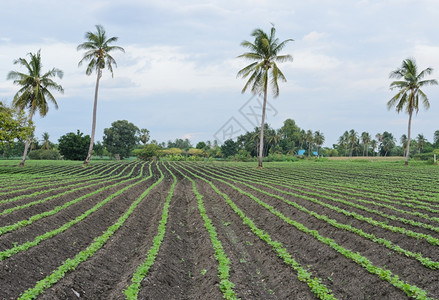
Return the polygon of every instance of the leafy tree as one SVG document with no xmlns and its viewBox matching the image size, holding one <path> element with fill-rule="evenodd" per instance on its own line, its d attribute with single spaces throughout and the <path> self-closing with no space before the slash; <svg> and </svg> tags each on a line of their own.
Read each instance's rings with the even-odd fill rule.
<svg viewBox="0 0 439 300">
<path fill-rule="evenodd" d="M 16 64 L 26 68 L 27 73 L 23 73 L 16 71 L 10 71 L 8 74 L 7 79 L 13 80 L 13 83 L 21 87 L 14 97 L 12 104 L 16 108 L 22 110 L 29 110 L 28 120 L 28 124 L 32 124 L 32 118 L 36 111 L 39 111 L 41 117 L 45 117 L 49 109 L 48 101 L 52 102 L 57 110 L 58 106 L 57 103 L 51 92 L 53 90 L 62 93 L 64 92 L 62 86 L 53 81 L 51 77 L 56 77 L 63 78 L 63 73 L 61 70 L 54 68 L 43 74 L 42 67 L 40 49 L 36 54 L 32 53 L 27 53 L 30 57 L 29 61 L 23 58 L 19 58 L 13 62 Z M 23 157 L 19 165 L 20 166 L 24 166 L 30 142 L 28 135 L 26 142 Z"/>
<path fill-rule="evenodd" d="M 237 77 L 249 78 L 241 92 L 243 93 L 250 87 L 252 94 L 264 94 L 260 132 L 259 157 L 259 167 L 262 168 L 262 161 L 264 145 L 264 133 L 265 115 L 268 91 L 269 85 L 275 98 L 279 95 L 278 79 L 286 82 L 286 78 L 278 67 L 276 62 L 281 62 L 292 61 L 292 55 L 278 55 L 289 41 L 293 41 L 291 38 L 281 42 L 275 36 L 276 31 L 273 25 L 269 35 L 260 29 L 256 29 L 252 32 L 251 36 L 255 38 L 254 43 L 247 41 L 242 41 L 241 45 L 251 51 L 237 57 L 253 61 L 252 63 L 239 71 Z"/>
<path fill-rule="evenodd" d="M 72 160 L 83 160 L 87 153 L 87 148 L 90 142 L 90 135 L 83 135 L 78 129 L 76 134 L 72 132 L 66 134 L 60 137 L 58 141 L 59 144 L 58 147 L 60 153 L 65 159 Z"/>
<path fill-rule="evenodd" d="M 317 147 L 317 153 L 319 157 L 319 149 L 323 144 L 325 140 L 324 134 L 319 131 L 316 131 L 314 134 L 314 141 Z"/>
<path fill-rule="evenodd" d="M 207 150 L 208 149 L 206 143 L 202 141 L 201 141 L 197 143 L 196 148 L 197 149 Z"/>
<path fill-rule="evenodd" d="M 150 133 L 148 129 L 143 128 L 139 130 L 139 138 L 141 142 L 145 145 L 147 145 L 145 144 L 149 141 L 150 135 Z"/>
<path fill-rule="evenodd" d="M 94 154 L 102 158 L 104 154 L 105 150 L 105 148 L 101 142 L 99 141 L 94 145 L 93 150 Z"/>
<path fill-rule="evenodd" d="M 167 144 L 167 148 L 178 148 L 184 150 L 188 150 L 193 147 L 192 146 L 189 140 L 190 139 L 182 139 L 178 138 L 177 140 L 176 138 L 174 142 L 173 142 L 169 140 Z"/>
<path fill-rule="evenodd" d="M 117 46 L 109 46 L 113 43 L 118 41 L 118 37 L 107 38 L 104 28 L 100 25 L 95 25 L 97 32 L 87 32 L 85 35 L 86 42 L 83 43 L 77 46 L 77 50 L 84 50 L 86 51 L 79 63 L 80 67 L 84 62 L 88 63 L 86 71 L 86 75 L 91 75 L 96 70 L 97 76 L 95 90 L 93 112 L 92 130 L 89 148 L 84 164 L 85 166 L 89 163 L 92 153 L 94 143 L 96 124 L 97 103 L 98 97 L 99 82 L 102 75 L 102 70 L 106 68 L 110 71 L 113 77 L 113 65 L 117 67 L 117 63 L 109 53 L 117 50 L 125 52 L 124 48 Z"/>
<path fill-rule="evenodd" d="M 280 131 L 282 135 L 282 140 L 280 141 L 280 145 L 283 150 L 284 154 L 291 153 L 293 153 L 297 144 L 298 147 L 300 144 L 300 128 L 296 125 L 295 121 L 291 119 L 288 119 L 284 121 L 283 125 L 280 130 Z"/>
<path fill-rule="evenodd" d="M 112 123 L 110 128 L 105 128 L 104 131 L 103 143 L 105 147 L 108 151 L 114 155 L 119 154 L 120 158 L 124 158 L 129 157 L 131 152 L 135 147 L 138 141 L 137 135 L 139 131 L 139 128 L 126 120 L 119 120 Z"/>
<path fill-rule="evenodd" d="M 29 125 L 26 121 L 26 117 L 23 111 L 18 111 L 5 105 L 0 101 L 0 148 L 6 147 L 6 145 L 10 145 L 15 139 L 25 139 L 30 136 L 33 130 L 33 126 Z"/>
<path fill-rule="evenodd" d="M 346 131 L 339 137 L 338 142 L 339 146 L 343 149 L 344 149 L 344 155 L 347 156 L 347 150 L 349 143 L 349 133 L 350 132 Z"/>
<path fill-rule="evenodd" d="M 223 153 L 224 157 L 228 157 L 233 156 L 238 152 L 238 144 L 234 141 L 231 139 L 227 139 L 221 147 L 221 152 Z"/>
<path fill-rule="evenodd" d="M 411 123 L 413 112 L 419 113 L 419 98 L 421 99 L 422 103 L 427 110 L 430 106 L 427 95 L 420 89 L 423 87 L 429 85 L 437 85 L 438 83 L 436 79 L 422 80 L 426 75 L 430 75 L 434 70 L 431 68 L 426 68 L 418 74 L 418 68 L 414 59 L 408 58 L 402 62 L 402 66 L 396 70 L 392 71 L 389 76 L 390 78 L 403 79 L 401 80 L 393 81 L 390 85 L 390 90 L 398 89 L 398 93 L 393 98 L 386 103 L 389 110 L 395 106 L 398 113 L 404 109 L 409 115 L 407 140 L 411 141 Z M 408 161 L 410 149 L 410 143 L 407 143 L 405 166 L 408 165 Z"/>
</svg>

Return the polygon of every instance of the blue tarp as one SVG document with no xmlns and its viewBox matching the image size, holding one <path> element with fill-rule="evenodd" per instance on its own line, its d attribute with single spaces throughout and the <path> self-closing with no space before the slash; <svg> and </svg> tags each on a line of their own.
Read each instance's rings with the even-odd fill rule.
<svg viewBox="0 0 439 300">
<path fill-rule="evenodd" d="M 303 156 L 306 150 L 300 149 L 302 150 L 298 150 L 298 155 L 300 155 L 301 156 L 302 154 Z"/>
</svg>

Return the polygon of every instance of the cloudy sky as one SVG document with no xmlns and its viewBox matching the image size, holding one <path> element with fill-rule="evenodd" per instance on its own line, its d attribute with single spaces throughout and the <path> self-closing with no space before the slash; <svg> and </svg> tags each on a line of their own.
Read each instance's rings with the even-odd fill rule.
<svg viewBox="0 0 439 300">
<path fill-rule="evenodd" d="M 300 128 L 322 131 L 326 137 L 325 146 L 331 146 L 345 130 L 367 131 L 374 136 L 377 132 L 390 131 L 398 140 L 407 129 L 408 115 L 387 110 L 386 103 L 397 91 L 389 91 L 389 73 L 399 67 L 404 59 L 414 56 L 420 69 L 431 67 L 435 69 L 431 78 L 439 78 L 439 2 L 432 0 L 384 0 L 380 1 L 328 0 L 299 1 L 295 0 L 189 1 L 163 0 L 159 1 L 137 0 L 76 1 L 54 0 L 15 0 L 2 3 L 2 15 L 0 24 L 0 101 L 10 103 L 18 88 L 5 78 L 10 70 L 24 71 L 12 62 L 40 49 L 45 70 L 56 67 L 64 71 L 64 78 L 57 81 L 66 89 L 63 95 L 56 94 L 59 110 L 52 108 L 45 118 L 35 117 L 36 136 L 40 138 L 43 132 L 48 132 L 54 143 L 64 133 L 80 131 L 90 135 L 95 76 L 85 76 L 85 67 L 77 67 L 83 53 L 76 51 L 76 46 L 84 41 L 84 32 L 95 31 L 95 24 L 103 25 L 108 35 L 120 37 L 117 44 L 125 49 L 126 53 L 113 53 L 119 67 L 114 70 L 114 79 L 106 70 L 100 84 L 96 138 L 101 141 L 104 128 L 110 127 L 112 122 L 125 119 L 139 127 L 149 129 L 152 137 L 160 142 L 178 138 L 189 138 L 193 143 L 216 139 L 220 141 L 252 129 L 256 125 L 259 99 L 248 93 L 240 94 L 245 81 L 236 77 L 237 72 L 250 62 L 236 58 L 247 50 L 239 45 L 244 40 L 251 40 L 250 33 L 257 27 L 269 32 L 272 22 L 276 27 L 279 40 L 294 39 L 282 52 L 294 56 L 294 62 L 279 65 L 289 82 L 280 84 L 280 96 L 274 100 L 271 96 L 267 122 L 274 128 L 280 128 L 286 118 L 294 119 Z M 425 91 L 430 99 L 431 107 L 427 112 L 422 108 L 412 122 L 413 136 L 422 133 L 432 142 L 434 131 L 439 129 L 439 87 L 426 87 Z"/>
</svg>

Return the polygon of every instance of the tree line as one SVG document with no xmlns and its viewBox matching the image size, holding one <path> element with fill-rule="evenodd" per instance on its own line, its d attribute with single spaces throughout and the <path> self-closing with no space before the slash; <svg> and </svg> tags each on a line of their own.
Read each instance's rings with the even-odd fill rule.
<svg viewBox="0 0 439 300">
<path fill-rule="evenodd" d="M 251 34 L 255 41 L 243 41 L 240 45 L 249 50 L 238 57 L 252 62 L 238 72 L 237 76 L 247 80 L 242 90 L 242 94 L 248 90 L 255 94 L 263 95 L 261 126 L 240 136 L 236 140 L 226 140 L 222 146 L 205 143 L 203 147 L 194 148 L 205 152 L 207 156 L 238 157 L 258 157 L 259 167 L 262 167 L 263 157 L 271 155 L 295 155 L 320 156 L 320 149 L 324 142 L 324 136 L 320 131 L 302 130 L 296 126 L 294 121 L 290 119 L 286 120 L 283 127 L 277 130 L 270 128 L 265 122 L 265 112 L 269 90 L 274 98 L 279 96 L 279 81 L 288 81 L 276 63 L 290 62 L 294 59 L 288 54 L 280 55 L 283 48 L 294 39 L 288 39 L 280 42 L 276 35 L 274 24 L 268 34 L 258 27 Z M 6 77 L 20 87 L 12 102 L 12 109 L 0 104 L 0 112 L 5 119 L 0 125 L 0 146 L 7 144 L 16 139 L 24 140 L 23 156 L 19 166 L 23 166 L 32 143 L 33 117 L 37 111 L 43 117 L 48 113 L 50 102 L 58 109 L 53 91 L 63 93 L 64 89 L 52 78 L 63 78 L 63 72 L 55 67 L 43 73 L 40 50 L 36 53 L 27 53 L 31 59 L 19 58 L 13 63 L 25 68 L 27 72 L 10 71 Z M 419 72 L 414 58 L 403 59 L 401 67 L 391 72 L 389 77 L 397 79 L 390 84 L 390 90 L 397 89 L 398 93 L 387 102 L 388 109 L 395 107 L 397 112 L 405 111 L 409 115 L 407 135 L 401 137 L 401 148 L 408 164 L 412 146 L 420 152 L 429 146 L 428 142 L 421 134 L 415 139 L 411 139 L 411 121 L 414 112 L 418 113 L 421 104 L 427 109 L 430 105 L 428 96 L 420 89 L 425 86 L 438 84 L 436 79 L 423 79 L 432 73 L 433 68 L 427 68 Z M 85 41 L 77 46 L 77 50 L 85 51 L 78 65 L 87 64 L 86 76 L 96 72 L 96 78 L 91 135 L 82 137 L 89 138 L 89 147 L 85 156 L 84 165 L 89 163 L 94 148 L 99 145 L 94 143 L 96 125 L 98 92 L 103 70 L 108 69 L 113 77 L 113 69 L 117 64 L 111 53 L 117 51 L 126 52 L 122 47 L 111 45 L 119 39 L 115 37 L 108 37 L 102 25 L 96 25 L 96 32 L 86 32 Z M 337 145 L 333 145 L 333 149 L 322 149 L 328 155 L 338 155 L 351 156 L 361 154 L 366 156 L 378 153 L 384 156 L 401 153 L 395 144 L 395 139 L 391 133 L 385 132 L 376 135 L 373 140 L 368 132 L 363 132 L 360 137 L 353 129 L 342 134 Z M 105 150 L 122 157 L 128 156 L 131 148 L 136 147 L 136 141 L 126 140 L 126 134 L 119 135 L 111 130 L 119 124 L 113 125 L 104 134 Z M 144 142 L 143 154 L 143 158 L 171 152 L 166 152 L 163 144 Z M 190 142 L 176 140 L 174 145 L 169 141 L 166 148 L 190 151 Z M 142 140 L 138 127 L 136 140 Z M 28 111 L 27 119 L 23 119 L 24 111 Z M 10 129 L 12 123 L 20 129 Z M 81 132 L 77 131 L 76 137 L 82 138 Z M 125 148 L 113 146 L 124 143 Z M 76 133 L 68 133 L 72 139 Z M 192 154 L 201 153 L 192 149 Z M 61 146 L 64 140 L 60 139 Z"/>
</svg>

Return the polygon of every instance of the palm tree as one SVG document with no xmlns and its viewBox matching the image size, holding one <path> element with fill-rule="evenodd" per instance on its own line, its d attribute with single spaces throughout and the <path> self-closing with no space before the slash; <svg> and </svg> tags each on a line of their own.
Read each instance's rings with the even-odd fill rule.
<svg viewBox="0 0 439 300">
<path fill-rule="evenodd" d="M 352 128 L 349 132 L 349 136 L 348 138 L 350 145 L 351 143 L 350 157 L 352 157 L 354 146 L 358 141 L 358 133 L 353 129 Z"/>
<path fill-rule="evenodd" d="M 437 130 L 434 132 L 433 141 L 435 145 L 439 144 L 439 130 Z"/>
<path fill-rule="evenodd" d="M 426 75 L 430 75 L 434 70 L 431 68 L 426 68 L 418 74 L 418 68 L 414 59 L 412 58 L 408 58 L 402 62 L 402 66 L 398 69 L 391 72 L 389 78 L 404 79 L 402 80 L 393 81 L 390 85 L 391 91 L 396 87 L 399 91 L 392 99 L 387 102 L 387 106 L 389 110 L 395 106 L 398 113 L 404 109 L 409 115 L 407 140 L 411 141 L 411 123 L 413 112 L 419 113 L 419 97 L 427 110 L 430 105 L 426 94 L 421 89 L 421 87 L 429 85 L 437 85 L 438 83 L 436 79 L 422 80 Z M 410 142 L 407 144 L 405 165 L 408 165 L 408 161 L 410 150 Z"/>
<path fill-rule="evenodd" d="M 40 50 L 36 53 L 27 53 L 30 57 L 29 61 L 23 58 L 20 58 L 14 61 L 14 64 L 22 66 L 26 68 L 27 73 L 23 73 L 15 71 L 10 71 L 7 76 L 7 79 L 14 80 L 13 83 L 21 87 L 14 97 L 12 104 L 14 107 L 20 110 L 29 110 L 28 123 L 32 125 L 32 119 L 36 111 L 39 111 L 40 116 L 45 117 L 49 109 L 48 101 L 53 103 L 56 109 L 58 108 L 57 102 L 51 92 L 53 90 L 63 93 L 64 91 L 61 85 L 58 84 L 51 79 L 53 77 L 63 78 L 63 73 L 61 70 L 54 68 L 43 74 L 42 67 Z M 25 147 L 22 159 L 19 166 L 24 166 L 27 154 L 31 140 L 31 136 L 27 136 L 25 144 Z"/>
<path fill-rule="evenodd" d="M 375 150 L 377 147 L 377 142 L 374 138 L 370 143 L 372 148 L 372 156 L 374 156 Z"/>
<path fill-rule="evenodd" d="M 407 147 L 408 142 L 407 135 L 403 134 L 400 139 L 400 142 L 403 148 L 404 153 L 405 152 Z"/>
<path fill-rule="evenodd" d="M 347 147 L 349 139 L 349 132 L 347 131 L 345 131 L 339 138 L 338 142 L 340 146 L 341 147 L 345 149 L 345 156 L 347 156 Z"/>
<path fill-rule="evenodd" d="M 314 142 L 313 132 L 310 130 L 309 129 L 306 133 L 306 141 L 308 144 L 308 157 L 310 157 L 311 150 Z"/>
<path fill-rule="evenodd" d="M 418 150 L 420 154 L 424 146 L 427 141 L 424 135 L 422 134 L 418 134 L 418 135 L 416 139 Z"/>
<path fill-rule="evenodd" d="M 319 149 L 323 144 L 325 140 L 324 134 L 319 131 L 316 131 L 314 134 L 314 141 L 317 147 L 317 154 L 319 158 Z"/>
<path fill-rule="evenodd" d="M 49 136 L 48 132 L 44 132 L 42 136 L 43 140 L 43 146 L 42 144 L 41 149 L 50 150 L 51 147 L 50 146 Z"/>
<path fill-rule="evenodd" d="M 97 76 L 95 90 L 93 112 L 92 130 L 90 144 L 87 156 L 84 162 L 84 166 L 89 163 L 92 153 L 94 141 L 96 125 L 97 102 L 98 96 L 99 82 L 102 75 L 102 70 L 106 68 L 110 71 L 113 78 L 113 64 L 116 68 L 117 66 L 115 59 L 109 53 L 115 50 L 119 50 L 125 52 L 124 48 L 117 46 L 110 46 L 110 44 L 115 42 L 119 39 L 116 37 L 107 38 L 104 28 L 100 25 L 96 25 L 96 33 L 88 32 L 84 35 L 87 41 L 77 46 L 77 50 L 85 50 L 84 55 L 78 65 L 81 66 L 84 62 L 88 62 L 86 71 L 86 75 L 91 75 L 96 70 Z"/>
<path fill-rule="evenodd" d="M 377 140 L 377 150 L 380 147 L 383 141 L 383 134 L 379 133 L 378 132 L 375 136 L 375 137 Z M 379 154 L 378 150 L 377 153 L 378 154 Z"/>
<path fill-rule="evenodd" d="M 249 78 L 241 92 L 243 93 L 250 87 L 252 94 L 264 94 L 261 124 L 259 152 L 259 167 L 262 168 L 263 149 L 265 116 L 268 88 L 270 86 L 274 97 L 278 97 L 279 93 L 278 79 L 286 82 L 286 78 L 278 67 L 276 62 L 280 62 L 292 61 L 292 55 L 278 55 L 281 50 L 285 47 L 287 43 L 294 40 L 290 39 L 280 42 L 275 36 L 276 31 L 273 25 L 269 35 L 260 29 L 255 29 L 251 35 L 255 38 L 254 43 L 248 41 L 244 41 L 240 44 L 251 51 L 237 57 L 247 59 L 254 62 L 239 71 L 236 77 Z"/>
<path fill-rule="evenodd" d="M 364 156 L 366 152 L 366 156 L 368 156 L 368 146 L 371 140 L 371 137 L 369 133 L 367 132 L 362 132 L 361 137 L 362 142 L 363 146 L 363 156 Z"/>
</svg>

